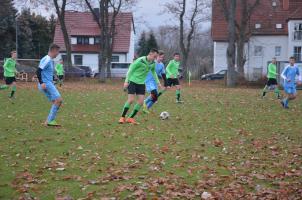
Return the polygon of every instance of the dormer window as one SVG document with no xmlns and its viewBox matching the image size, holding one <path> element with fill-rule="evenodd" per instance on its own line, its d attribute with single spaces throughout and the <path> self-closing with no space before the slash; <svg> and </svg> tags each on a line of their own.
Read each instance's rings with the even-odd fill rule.
<svg viewBox="0 0 302 200">
<path fill-rule="evenodd" d="M 277 3 L 276 0 L 273 0 L 272 3 L 272 7 L 275 7 L 273 8 L 277 7 Z"/>
<path fill-rule="evenodd" d="M 261 28 L 261 24 L 260 23 L 256 23 L 255 25 L 255 29 L 260 29 Z"/>
<path fill-rule="evenodd" d="M 282 29 L 283 28 L 282 24 L 276 24 L 276 29 Z"/>
</svg>

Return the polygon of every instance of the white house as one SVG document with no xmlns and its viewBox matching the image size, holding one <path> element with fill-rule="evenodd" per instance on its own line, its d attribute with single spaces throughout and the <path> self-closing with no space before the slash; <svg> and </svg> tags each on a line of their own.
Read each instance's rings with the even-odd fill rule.
<svg viewBox="0 0 302 200">
<path fill-rule="evenodd" d="M 245 43 L 245 53 L 247 60 L 245 67 L 245 75 L 248 80 L 256 80 L 258 79 L 267 72 L 267 66 L 273 57 L 276 57 L 280 64 L 280 69 L 287 62 L 290 56 L 295 56 L 298 63 L 302 61 L 302 0 L 263 0 L 252 15 L 249 28 L 251 33 L 251 38 Z M 213 3 L 212 32 L 212 36 L 214 43 L 214 72 L 224 69 L 227 69 L 227 62 L 226 55 L 228 35 L 227 28 L 227 24 L 219 4 L 214 0 Z M 240 18 L 238 14 L 236 18 Z M 253 2 L 255 1 L 249 0 L 247 0 Z"/>
<path fill-rule="evenodd" d="M 72 61 L 74 66 L 89 66 L 94 72 L 98 72 L 98 57 L 100 49 L 100 35 L 101 33 L 96 21 L 91 12 L 83 12 L 69 11 L 65 13 L 65 21 L 71 43 L 72 53 Z M 112 69 L 112 76 L 121 71 L 125 74 L 123 68 L 127 68 L 128 64 L 132 62 L 134 57 L 135 33 L 133 17 L 132 13 L 124 12 L 118 15 L 116 21 L 116 34 L 114 38 L 113 44 Z M 54 42 L 61 47 L 59 58 L 64 58 L 66 55 L 66 50 L 63 36 L 60 25 L 58 22 L 55 31 Z M 118 76 L 121 74 L 116 74 Z"/>
</svg>

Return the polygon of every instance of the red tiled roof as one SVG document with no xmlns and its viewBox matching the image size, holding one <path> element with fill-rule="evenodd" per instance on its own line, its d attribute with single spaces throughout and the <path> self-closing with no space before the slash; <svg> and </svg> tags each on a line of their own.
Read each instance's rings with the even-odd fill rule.
<svg viewBox="0 0 302 200">
<path fill-rule="evenodd" d="M 283 7 L 283 2 L 287 0 L 281 0 L 277 1 L 277 6 L 275 9 L 272 5 L 272 1 L 268 0 L 261 0 L 259 5 L 254 12 L 251 18 L 250 25 L 250 29 L 253 35 L 288 35 L 288 30 L 287 21 L 290 19 L 302 19 L 302 0 L 289 0 L 289 9 L 285 10 Z M 212 39 L 215 41 L 227 41 L 228 36 L 227 25 L 224 16 L 223 12 L 217 0 L 213 0 L 212 15 Z M 236 1 L 238 2 L 237 16 L 238 22 L 240 18 L 240 1 Z M 261 29 L 255 29 L 255 24 L 257 23 L 261 24 Z M 282 29 L 276 29 L 276 24 L 282 24 Z M 247 0 L 252 3 L 256 0 Z"/>
<path fill-rule="evenodd" d="M 67 11 L 65 14 L 65 21 L 69 37 L 76 36 L 100 36 L 100 30 L 93 16 L 90 12 L 79 12 Z M 131 36 L 131 32 L 133 24 L 133 17 L 132 13 L 120 13 L 116 20 L 116 33 L 114 41 L 113 52 L 116 53 L 125 53 L 129 52 Z M 59 22 L 58 22 L 56 26 L 54 39 L 54 43 L 58 44 L 61 48 L 61 52 L 66 50 L 63 36 Z M 72 51 L 79 52 L 99 52 L 99 45 L 72 45 Z"/>
</svg>

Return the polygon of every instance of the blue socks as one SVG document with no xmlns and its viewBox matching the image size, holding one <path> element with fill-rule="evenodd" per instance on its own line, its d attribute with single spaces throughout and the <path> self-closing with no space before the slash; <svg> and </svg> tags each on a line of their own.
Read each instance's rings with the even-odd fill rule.
<svg viewBox="0 0 302 200">
<path fill-rule="evenodd" d="M 50 110 L 47 121 L 50 122 L 54 120 L 55 120 L 57 113 L 59 109 L 59 106 L 58 106 L 54 104 L 53 104 Z"/>
</svg>

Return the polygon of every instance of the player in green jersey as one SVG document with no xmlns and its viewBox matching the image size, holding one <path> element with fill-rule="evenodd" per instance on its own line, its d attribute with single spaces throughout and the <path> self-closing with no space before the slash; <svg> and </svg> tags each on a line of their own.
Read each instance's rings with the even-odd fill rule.
<svg viewBox="0 0 302 200">
<path fill-rule="evenodd" d="M 276 96 L 279 100 L 281 98 L 279 89 L 278 87 L 277 78 L 278 72 L 277 74 L 277 69 L 276 62 L 277 64 L 276 58 L 273 58 L 271 63 L 268 65 L 267 76 L 268 80 L 263 90 L 262 97 L 266 97 L 265 96 L 268 91 L 274 91 L 276 95 Z"/>
<path fill-rule="evenodd" d="M 11 54 L 11 58 L 8 58 L 5 62 L 3 67 L 4 69 L 4 73 L 5 85 L 1 85 L 0 87 L 0 91 L 1 90 L 7 89 L 11 87 L 10 99 L 12 99 L 13 98 L 17 88 L 16 87 L 16 74 L 18 73 L 16 69 L 16 63 L 17 53 L 16 51 L 12 51 Z"/>
<path fill-rule="evenodd" d="M 61 87 L 63 83 L 64 76 L 64 72 L 63 61 L 64 60 L 60 59 L 60 62 L 56 64 L 55 68 L 57 77 L 56 85 L 57 84 L 61 85 L 59 86 Z"/>
<path fill-rule="evenodd" d="M 180 61 L 180 54 L 178 53 L 174 53 L 174 59 L 170 61 L 166 68 L 166 73 L 168 89 L 169 88 L 173 87 L 171 86 L 176 86 L 176 101 L 177 103 L 181 103 L 183 102 L 180 97 L 181 95 L 181 88 L 180 83 L 178 77 L 179 73 Z"/>
<path fill-rule="evenodd" d="M 128 123 L 133 124 L 138 124 L 134 118 L 139 111 L 142 106 L 144 102 L 145 92 L 145 81 L 148 74 L 151 71 L 155 80 L 157 84 L 161 87 L 158 77 L 155 70 L 155 62 L 154 62 L 158 55 L 158 49 L 152 49 L 147 56 L 144 56 L 137 59 L 131 64 L 127 73 L 126 78 L 124 85 L 124 90 L 128 90 L 128 99 L 124 105 L 121 117 L 119 121 L 120 124 Z M 126 115 L 131 105 L 135 100 L 135 96 L 137 96 L 137 102 L 132 113 L 128 117 L 126 120 Z"/>
</svg>

